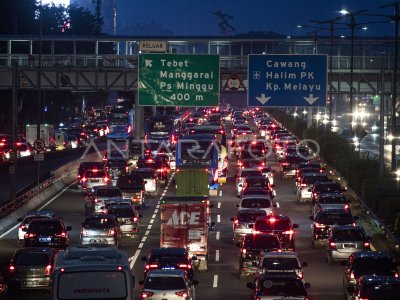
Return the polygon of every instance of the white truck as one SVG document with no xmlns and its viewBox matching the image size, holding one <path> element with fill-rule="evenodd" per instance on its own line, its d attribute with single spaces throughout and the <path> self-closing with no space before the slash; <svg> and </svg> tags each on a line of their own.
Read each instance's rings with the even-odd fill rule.
<svg viewBox="0 0 400 300">
<path fill-rule="evenodd" d="M 56 148 L 54 129 L 54 126 L 50 124 L 41 124 L 40 127 L 40 139 L 42 139 L 45 143 L 45 150 L 48 151 L 55 150 Z M 26 126 L 26 141 L 32 145 L 34 144 L 35 140 L 37 140 L 37 125 L 35 124 L 29 124 L 27 125 Z"/>
</svg>

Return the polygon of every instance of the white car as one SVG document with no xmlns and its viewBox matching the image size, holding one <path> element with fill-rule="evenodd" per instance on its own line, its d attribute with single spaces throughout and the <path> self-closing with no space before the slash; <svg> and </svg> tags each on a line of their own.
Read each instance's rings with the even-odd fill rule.
<svg viewBox="0 0 400 300">
<path fill-rule="evenodd" d="M 23 218 L 19 218 L 18 220 L 20 224 L 18 228 L 18 242 L 23 244 L 24 240 L 24 236 L 32 220 L 41 219 L 52 219 L 56 218 L 55 212 L 46 210 L 42 210 L 40 211 L 28 211 Z"/>
<path fill-rule="evenodd" d="M 158 176 L 157 175 L 154 169 L 148 168 L 136 168 L 138 169 L 133 169 L 132 168 L 131 173 L 140 174 L 143 178 L 145 182 L 145 194 L 150 194 L 154 196 L 158 194 L 159 184 Z"/>
<path fill-rule="evenodd" d="M 251 176 L 260 176 L 262 175 L 261 170 L 260 170 L 256 168 L 245 168 L 239 170 L 239 174 L 235 176 L 236 178 L 236 195 L 239 197 L 243 188 L 243 184 L 246 177 Z"/>
<path fill-rule="evenodd" d="M 262 195 L 253 195 L 249 196 L 244 196 L 236 206 L 239 210 L 252 209 L 258 209 L 263 210 L 265 211 L 267 216 L 274 214 L 275 210 L 273 209 L 277 206 L 273 202 L 268 196 Z"/>
</svg>

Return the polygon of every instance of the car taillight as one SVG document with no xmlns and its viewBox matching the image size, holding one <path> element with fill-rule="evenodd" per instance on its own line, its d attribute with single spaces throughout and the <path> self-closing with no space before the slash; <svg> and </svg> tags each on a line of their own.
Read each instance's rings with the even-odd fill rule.
<svg viewBox="0 0 400 300">
<path fill-rule="evenodd" d="M 182 291 L 178 292 L 175 292 L 176 295 L 181 297 L 186 298 L 188 297 L 188 295 L 187 291 Z"/>
<path fill-rule="evenodd" d="M 21 225 L 18 227 L 22 230 L 26 228 L 26 226 L 25 225 Z"/>
<path fill-rule="evenodd" d="M 94 198 L 94 203 L 98 203 L 98 198 Z"/>
<path fill-rule="evenodd" d="M 82 228 L 81 233 L 82 236 L 88 236 L 88 233 L 86 229 Z"/>
<path fill-rule="evenodd" d="M 103 180 L 104 182 L 108 182 L 110 179 L 108 177 L 104 177 Z"/>
<path fill-rule="evenodd" d="M 65 238 L 67 236 L 65 232 L 62 232 L 58 234 L 55 234 L 56 237 L 60 237 Z"/>
<path fill-rule="evenodd" d="M 370 243 L 369 242 L 365 242 L 363 246 L 366 248 L 370 248 Z"/>
<path fill-rule="evenodd" d="M 399 276 L 398 272 L 396 272 L 394 276 L 396 278 L 400 277 Z"/>
<path fill-rule="evenodd" d="M 132 219 L 131 217 L 131 221 L 136 222 L 138 221 L 138 218 L 137 217 L 133 217 Z"/>
<path fill-rule="evenodd" d="M 325 228 L 326 226 L 326 225 L 318 223 L 315 223 L 315 227 L 320 228 Z"/>
<path fill-rule="evenodd" d="M 181 268 L 187 269 L 191 269 L 192 266 L 189 264 L 179 264 L 178 267 Z"/>
<path fill-rule="evenodd" d="M 247 249 L 245 248 L 242 249 L 242 254 L 246 254 L 247 253 Z"/>
<path fill-rule="evenodd" d="M 293 235 L 294 233 L 294 231 L 292 230 L 288 230 L 283 232 L 285 233 L 283 234 Z"/>
<path fill-rule="evenodd" d="M 353 272 L 351 272 L 350 277 L 350 279 L 355 279 L 355 276 Z"/>
<path fill-rule="evenodd" d="M 114 236 L 115 234 L 115 230 L 114 229 L 110 229 L 108 232 L 109 237 L 110 236 Z"/>
<path fill-rule="evenodd" d="M 82 183 L 84 183 L 88 180 L 84 177 L 81 179 Z"/>
<path fill-rule="evenodd" d="M 47 265 L 45 269 L 45 275 L 51 275 L 52 266 L 51 265 Z"/>
<path fill-rule="evenodd" d="M 330 242 L 329 245 L 330 249 L 336 249 L 336 243 L 332 242 Z"/>
<path fill-rule="evenodd" d="M 16 271 L 15 270 L 15 267 L 12 265 L 9 266 L 9 271 L 12 272 Z"/>
<path fill-rule="evenodd" d="M 24 236 L 24 238 L 33 238 L 37 235 L 33 233 L 28 233 L 30 234 L 26 233 Z"/>
<path fill-rule="evenodd" d="M 150 297 L 154 295 L 154 292 L 142 291 L 141 296 L 142 299 L 147 299 L 145 298 Z"/>
<path fill-rule="evenodd" d="M 153 269 L 157 269 L 158 268 L 158 264 L 148 264 L 144 267 L 148 270 Z"/>
<path fill-rule="evenodd" d="M 308 185 L 306 184 L 300 184 L 301 187 L 306 187 Z"/>
<path fill-rule="evenodd" d="M 288 163 L 282 163 L 282 166 L 288 166 L 290 164 Z"/>
</svg>

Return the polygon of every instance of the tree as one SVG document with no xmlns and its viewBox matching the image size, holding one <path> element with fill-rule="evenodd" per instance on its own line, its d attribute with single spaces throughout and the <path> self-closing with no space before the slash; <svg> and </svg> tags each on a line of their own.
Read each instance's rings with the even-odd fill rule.
<svg viewBox="0 0 400 300">
<path fill-rule="evenodd" d="M 70 27 L 65 29 L 64 34 L 69 35 L 97 35 L 102 33 L 98 31 L 98 28 L 101 28 L 104 22 L 102 18 L 99 19 L 100 24 L 97 27 L 97 17 L 89 10 L 82 7 L 78 7 L 77 5 L 70 5 L 67 9 L 67 13 L 68 17 L 66 21 L 67 21 Z"/>
<path fill-rule="evenodd" d="M 0 2 L 0 34 L 32 34 L 34 31 L 35 18 L 36 8 L 37 10 L 36 0 L 4 0 Z"/>
</svg>

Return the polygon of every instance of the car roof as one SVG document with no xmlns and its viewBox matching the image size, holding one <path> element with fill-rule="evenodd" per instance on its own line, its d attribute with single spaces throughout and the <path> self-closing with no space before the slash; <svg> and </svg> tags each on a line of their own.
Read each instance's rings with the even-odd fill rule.
<svg viewBox="0 0 400 300">
<path fill-rule="evenodd" d="M 151 254 L 187 254 L 187 250 L 185 248 L 175 247 L 163 247 L 159 248 L 154 248 L 151 250 Z"/>
<path fill-rule="evenodd" d="M 271 216 L 261 216 L 256 219 L 258 220 L 274 218 L 277 220 L 282 221 L 287 221 L 291 222 L 291 220 L 289 216 L 277 215 L 271 215 L 273 216 L 269 215 Z"/>
<path fill-rule="evenodd" d="M 187 271 L 181 270 L 167 270 L 158 269 L 154 270 L 150 270 L 147 275 L 147 278 L 152 277 L 185 277 L 185 272 Z"/>
<path fill-rule="evenodd" d="M 85 220 L 88 219 L 116 219 L 116 216 L 111 214 L 91 214 L 87 216 L 86 215 Z"/>
<path fill-rule="evenodd" d="M 345 196 L 341 193 L 337 192 L 335 193 L 321 193 L 319 196 L 319 198 L 330 197 L 338 197 L 345 198 Z"/>
<path fill-rule="evenodd" d="M 241 209 L 236 212 L 236 215 L 243 214 L 266 214 L 265 210 L 263 210 L 250 208 L 248 209 Z"/>
<path fill-rule="evenodd" d="M 39 253 L 54 254 L 58 253 L 56 252 L 58 251 L 53 248 L 47 247 L 27 247 L 25 248 L 21 248 L 16 250 L 15 254 L 26 253 Z"/>
<path fill-rule="evenodd" d="M 354 226 L 350 225 L 338 225 L 340 226 L 335 226 L 331 229 L 334 231 L 347 230 L 353 230 L 364 231 L 363 227 L 358 225 Z"/>
<path fill-rule="evenodd" d="M 356 258 L 388 258 L 393 259 L 393 257 L 389 252 L 385 251 L 362 251 L 358 252 L 355 252 L 351 254 L 351 257 Z"/>
<path fill-rule="evenodd" d="M 281 257 L 290 258 L 294 258 L 299 259 L 298 255 L 296 252 L 288 251 L 279 252 L 277 251 L 274 251 L 270 252 L 265 252 L 263 256 L 263 258 L 270 258 L 268 257 L 275 258 Z"/>
<path fill-rule="evenodd" d="M 52 217 L 56 214 L 52 211 L 48 210 L 41 210 L 39 211 L 28 211 L 25 215 L 25 217 L 38 216 L 40 216 L 47 217 L 45 216 Z"/>
<path fill-rule="evenodd" d="M 369 275 L 365 275 L 360 279 L 360 283 L 362 284 L 366 283 L 375 284 L 379 284 L 383 283 L 390 284 L 400 284 L 400 278 L 395 277 L 391 276 L 385 276 Z"/>
</svg>

